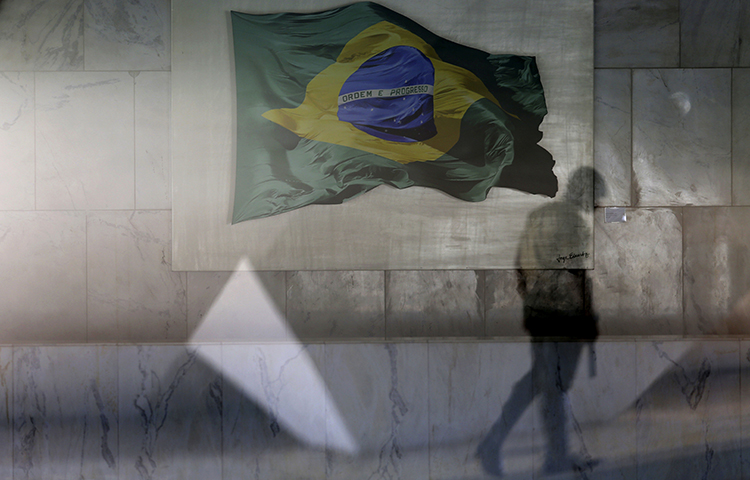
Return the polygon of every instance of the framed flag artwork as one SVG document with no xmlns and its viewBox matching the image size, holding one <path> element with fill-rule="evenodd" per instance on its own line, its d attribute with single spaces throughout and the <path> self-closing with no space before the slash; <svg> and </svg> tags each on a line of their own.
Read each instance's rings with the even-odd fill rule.
<svg viewBox="0 0 750 480">
<path fill-rule="evenodd" d="M 592 165 L 593 67 L 593 9 L 591 0 L 565 0 L 552 4 L 531 0 L 498 0 L 463 5 L 443 0 L 411 5 L 362 2 L 343 5 L 294 1 L 261 2 L 253 1 L 207 2 L 184 0 L 173 4 L 172 126 L 173 184 L 173 267 L 177 270 L 233 270 L 240 261 L 256 270 L 515 268 L 521 242 L 528 242 L 529 232 L 549 232 L 534 241 L 534 268 L 591 268 L 592 178 L 579 173 Z M 545 229 L 530 223 L 544 217 Z"/>
</svg>

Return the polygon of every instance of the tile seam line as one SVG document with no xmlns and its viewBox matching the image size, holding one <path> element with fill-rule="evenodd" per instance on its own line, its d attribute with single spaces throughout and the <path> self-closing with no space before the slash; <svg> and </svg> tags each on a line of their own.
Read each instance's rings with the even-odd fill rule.
<svg viewBox="0 0 750 480">
<path fill-rule="evenodd" d="M 141 72 L 137 72 L 135 76 L 130 72 L 128 72 L 132 79 L 132 97 L 133 125 L 132 123 L 133 131 L 133 135 L 132 139 L 133 143 L 133 204 L 134 210 L 137 210 L 138 205 L 137 184 L 137 174 L 138 170 L 137 165 L 137 160 L 138 154 L 137 147 L 138 143 L 137 122 L 137 111 L 136 84 L 136 77 Z"/>
<path fill-rule="evenodd" d="M 37 157 L 37 85 L 37 72 L 32 72 L 33 81 L 32 82 L 33 92 L 32 96 L 33 100 L 33 106 L 32 110 L 34 115 L 33 122 L 33 137 L 34 147 L 33 151 L 34 159 L 34 209 L 36 211 L 38 206 L 37 181 L 38 174 Z"/>
<path fill-rule="evenodd" d="M 735 205 L 734 186 L 734 122 L 735 118 L 734 113 L 734 73 L 735 69 L 731 67 L 729 78 L 730 85 L 729 86 L 729 92 L 730 100 L 729 98 L 730 116 L 729 146 L 730 158 L 730 202 L 733 206 Z"/>
</svg>

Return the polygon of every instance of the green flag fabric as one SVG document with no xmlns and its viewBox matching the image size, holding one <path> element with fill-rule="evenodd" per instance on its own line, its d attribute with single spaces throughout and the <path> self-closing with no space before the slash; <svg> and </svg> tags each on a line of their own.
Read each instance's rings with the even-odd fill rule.
<svg viewBox="0 0 750 480">
<path fill-rule="evenodd" d="M 505 187 L 553 197 L 558 189 L 551 155 L 537 144 L 541 137 L 539 126 L 547 111 L 542 86 L 534 57 L 490 54 L 440 38 L 409 19 L 375 3 L 365 2 L 313 14 L 288 13 L 259 15 L 232 12 L 237 101 L 237 161 L 233 223 L 274 215 L 312 204 L 340 203 L 384 184 L 399 188 L 415 186 L 433 187 L 464 201 L 484 201 L 491 187 Z"/>
</svg>

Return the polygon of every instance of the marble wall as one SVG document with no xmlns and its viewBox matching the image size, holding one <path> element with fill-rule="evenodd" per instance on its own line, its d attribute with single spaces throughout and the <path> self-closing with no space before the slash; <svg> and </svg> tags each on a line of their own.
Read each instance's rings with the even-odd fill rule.
<svg viewBox="0 0 750 480">
<path fill-rule="evenodd" d="M 515 391 L 520 399 L 533 396 L 535 382 L 522 382 L 533 363 L 530 345 L 523 340 L 522 303 L 515 271 L 173 272 L 171 268 L 170 103 L 170 0 L 1 0 L 0 5 L 0 459 L 0 477 L 12 479 L 83 478 L 392 478 L 485 479 L 475 450 Z M 589 272 L 591 298 L 602 337 L 593 350 L 584 349 L 571 388 L 565 393 L 566 435 L 578 469 L 558 478 L 621 479 L 750 478 L 750 301 L 750 122 L 750 56 L 747 45 L 750 9 L 742 0 L 595 0 L 595 164 L 604 181 L 597 184 L 595 219 L 595 269 Z M 547 443 L 538 398 L 522 409 L 500 452 L 507 478 L 540 478 Z M 626 223 L 606 223 L 606 207 L 625 207 Z M 257 343 L 186 344 L 190 340 Z"/>
<path fill-rule="evenodd" d="M 183 342 L 191 336 L 224 287 L 228 272 L 171 272 L 170 111 L 170 1 L 109 2 L 102 0 L 4 0 L 0 5 L 0 200 L 1 312 L 0 343 Z M 595 165 L 604 180 L 597 183 L 595 267 L 591 272 L 592 302 L 599 313 L 601 335 L 684 335 L 750 334 L 750 294 L 747 207 L 750 203 L 750 144 L 747 136 L 750 83 L 750 54 L 742 41 L 750 25 L 748 7 L 739 0 L 718 7 L 704 0 L 595 1 Z M 333 271 L 329 272 L 268 272 L 255 276 L 296 337 L 310 340 L 421 337 L 486 337 L 523 335 L 521 304 L 513 271 Z M 627 207 L 627 223 L 605 223 L 604 208 Z M 254 315 L 236 294 L 234 315 Z"/>
<path fill-rule="evenodd" d="M 276 344 L 20 346 L 0 348 L 0 474 L 7 479 L 61 479 L 84 478 L 141 479 L 164 478 L 197 479 L 332 479 L 336 478 L 467 479 L 488 478 L 474 452 L 506 409 L 518 417 L 498 449 L 503 471 L 509 479 L 565 478 L 616 479 L 750 478 L 746 456 L 748 413 L 750 343 L 738 340 L 666 341 L 634 340 L 596 343 L 593 357 L 585 347 L 579 360 L 563 353 L 575 344 L 558 344 L 562 368 L 574 371 L 571 388 L 559 392 L 566 420 L 559 419 L 573 464 L 555 475 L 544 474 L 543 467 L 550 443 L 543 417 L 546 390 L 532 369 L 532 345 L 525 342 L 450 342 L 434 340 L 422 343 L 364 343 Z"/>
</svg>

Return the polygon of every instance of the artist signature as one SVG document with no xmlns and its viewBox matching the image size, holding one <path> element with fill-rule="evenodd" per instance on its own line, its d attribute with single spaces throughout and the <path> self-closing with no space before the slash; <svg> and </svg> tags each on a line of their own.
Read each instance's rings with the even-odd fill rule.
<svg viewBox="0 0 750 480">
<path fill-rule="evenodd" d="M 585 258 L 589 258 L 590 254 L 591 253 L 585 252 L 582 252 L 578 253 L 571 253 L 567 255 L 558 256 L 556 260 L 560 263 L 565 263 L 566 261 L 581 257 Z"/>
</svg>

